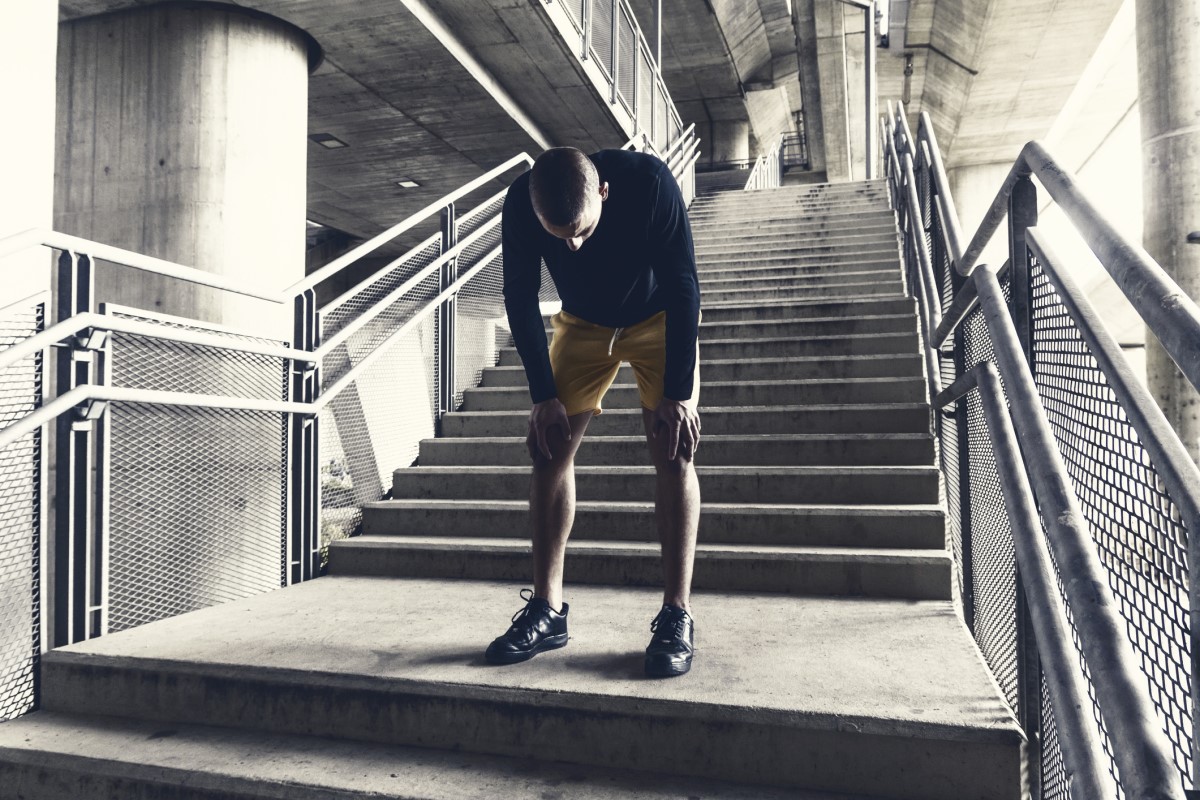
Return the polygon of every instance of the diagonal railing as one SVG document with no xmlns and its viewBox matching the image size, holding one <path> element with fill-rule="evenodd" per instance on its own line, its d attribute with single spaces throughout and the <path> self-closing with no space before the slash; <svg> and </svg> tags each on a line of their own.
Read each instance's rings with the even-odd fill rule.
<svg viewBox="0 0 1200 800">
<path fill-rule="evenodd" d="M 0 563 L 0 609 L 7 631 L 25 632 L 0 642 L 0 717 L 14 717 L 36 706 L 37 660 L 43 650 L 317 576 L 329 541 L 358 531 L 363 504 L 386 497 L 392 469 L 412 463 L 421 439 L 434 435 L 442 415 L 454 409 L 508 339 L 502 293 L 501 214 L 506 187 L 460 213 L 459 201 L 533 163 L 520 153 L 282 291 L 50 231 L 29 231 L 0 241 L 0 258 L 38 248 L 57 253 L 58 289 L 0 308 L 0 533 L 25 555 Z M 293 335 L 275 337 L 101 302 L 95 298 L 95 273 L 107 262 L 293 310 Z M 690 127 L 660 150 L 640 132 L 624 146 L 656 153 L 669 165 L 689 200 L 698 143 Z M 394 241 L 435 225 L 439 230 L 396 258 L 389 258 L 338 294 L 325 293 Z"/>
<path fill-rule="evenodd" d="M 902 236 L 908 291 L 918 302 L 956 566 L 965 621 L 1028 735 L 1033 797 L 1181 798 L 1193 784 L 1196 761 L 1196 586 L 1188 571 L 1198 549 L 1189 534 L 1200 520 L 1200 472 L 1042 233 L 1037 230 L 1037 179 L 1067 216 L 1193 384 L 1200 375 L 1200 312 L 1144 251 L 1123 240 L 1081 192 L 1073 178 L 1036 142 L 1026 145 L 971 242 L 966 246 L 928 115 L 923 115 L 915 138 L 900 107 L 883 119 L 884 159 Z M 1000 269 L 974 262 L 1006 217 L 1010 260 Z"/>
</svg>

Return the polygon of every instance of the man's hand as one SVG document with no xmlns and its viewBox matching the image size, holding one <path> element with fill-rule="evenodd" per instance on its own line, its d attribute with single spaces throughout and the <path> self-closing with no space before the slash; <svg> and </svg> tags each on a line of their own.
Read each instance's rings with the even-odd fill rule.
<svg viewBox="0 0 1200 800">
<path fill-rule="evenodd" d="M 564 438 L 568 441 L 572 439 L 570 423 L 563 403 L 556 397 L 533 405 L 529 420 L 529 430 L 527 438 L 527 446 L 531 459 L 536 459 L 538 452 L 547 460 L 553 460 L 549 447 L 549 433 L 552 428 L 559 427 Z"/>
<path fill-rule="evenodd" d="M 668 435 L 667 458 L 674 461 L 678 454 L 688 461 L 692 460 L 699 444 L 701 427 L 698 412 L 689 405 L 664 397 L 655 410 L 651 427 L 652 435 L 656 438 L 663 435 Z"/>
</svg>

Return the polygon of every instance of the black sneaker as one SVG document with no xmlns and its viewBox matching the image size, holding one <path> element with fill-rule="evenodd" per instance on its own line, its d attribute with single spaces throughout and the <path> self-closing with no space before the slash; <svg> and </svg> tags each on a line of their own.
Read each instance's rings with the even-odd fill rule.
<svg viewBox="0 0 1200 800">
<path fill-rule="evenodd" d="M 532 590 L 524 589 L 520 594 L 527 604 L 512 617 L 512 625 L 505 634 L 495 639 L 486 650 L 485 657 L 486 661 L 493 664 L 510 664 L 525 661 L 542 651 L 560 648 L 566 645 L 568 640 L 567 623 L 568 604 L 564 603 L 561 612 L 554 611 L 545 599 L 533 596 Z"/>
<path fill-rule="evenodd" d="M 670 677 L 687 673 L 690 669 L 694 651 L 693 638 L 694 620 L 684 609 L 665 604 L 650 626 L 655 635 L 646 650 L 645 671 L 649 677 Z"/>
</svg>

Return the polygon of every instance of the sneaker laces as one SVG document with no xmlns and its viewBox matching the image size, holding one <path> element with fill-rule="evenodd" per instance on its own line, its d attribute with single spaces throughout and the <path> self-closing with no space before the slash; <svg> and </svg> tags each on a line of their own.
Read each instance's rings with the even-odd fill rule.
<svg viewBox="0 0 1200 800">
<path fill-rule="evenodd" d="M 675 639 L 683 637 L 686 617 L 686 612 L 675 613 L 665 607 L 651 623 L 650 626 L 652 633 L 658 634 L 660 628 L 668 624 L 668 619 L 671 627 L 670 633 L 670 637 L 664 636 L 661 638 L 670 638 Z"/>
<path fill-rule="evenodd" d="M 517 611 L 511 619 L 512 625 L 512 629 L 523 633 L 530 629 L 536 625 L 536 621 L 532 619 L 534 615 L 530 605 L 534 597 L 534 590 L 527 588 L 521 590 L 520 595 L 522 599 L 526 601 L 526 605 Z"/>
</svg>

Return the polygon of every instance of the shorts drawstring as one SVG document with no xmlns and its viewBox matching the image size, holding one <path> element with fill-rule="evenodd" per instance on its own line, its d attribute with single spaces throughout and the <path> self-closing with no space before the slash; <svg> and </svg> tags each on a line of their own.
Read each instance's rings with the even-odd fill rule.
<svg viewBox="0 0 1200 800">
<path fill-rule="evenodd" d="M 623 329 L 619 327 L 614 330 L 614 333 L 609 345 L 608 350 L 608 356 L 612 356 L 612 352 L 616 341 Z"/>
</svg>

